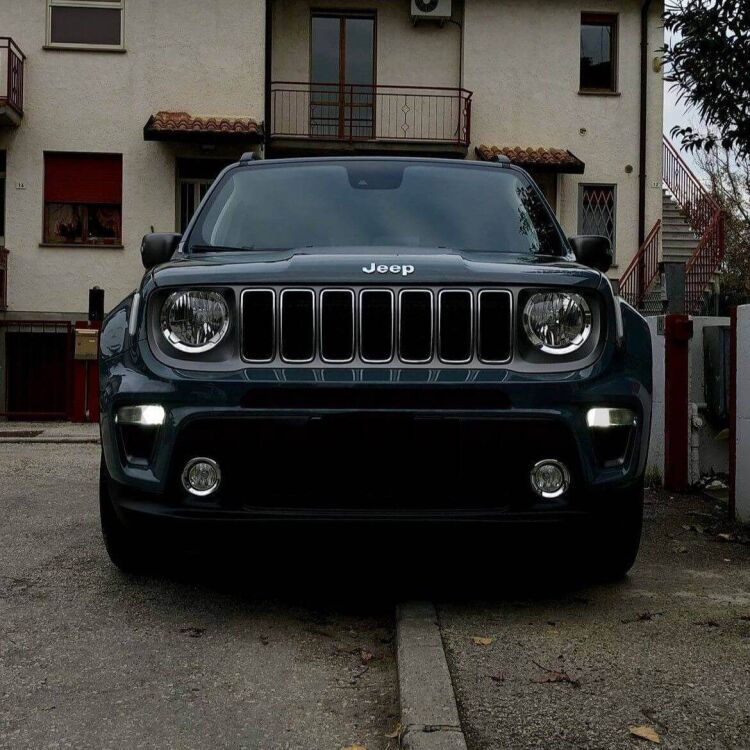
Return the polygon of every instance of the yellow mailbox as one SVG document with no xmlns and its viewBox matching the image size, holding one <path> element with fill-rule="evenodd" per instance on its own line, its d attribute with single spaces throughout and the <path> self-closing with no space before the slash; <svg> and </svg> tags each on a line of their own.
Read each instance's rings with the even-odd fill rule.
<svg viewBox="0 0 750 750">
<path fill-rule="evenodd" d="M 77 328 L 75 331 L 75 339 L 74 358 L 77 360 L 96 360 L 98 356 L 98 330 L 94 329 L 83 329 Z"/>
</svg>

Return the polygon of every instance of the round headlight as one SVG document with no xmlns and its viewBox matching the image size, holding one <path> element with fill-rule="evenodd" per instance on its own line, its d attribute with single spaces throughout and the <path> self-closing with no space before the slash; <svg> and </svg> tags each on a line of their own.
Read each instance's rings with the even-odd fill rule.
<svg viewBox="0 0 750 750">
<path fill-rule="evenodd" d="M 581 295 L 571 292 L 540 292 L 532 295 L 526 303 L 523 313 L 523 325 L 530 342 L 538 349 L 548 354 L 564 355 L 575 351 L 581 347 L 590 336 L 592 328 L 592 319 L 590 307 Z"/>
<path fill-rule="evenodd" d="M 163 335 L 172 346 L 183 352 L 198 353 L 210 350 L 222 340 L 229 327 L 229 310 L 223 295 L 217 292 L 204 290 L 174 292 L 166 299 L 161 312 L 161 327 Z"/>
</svg>

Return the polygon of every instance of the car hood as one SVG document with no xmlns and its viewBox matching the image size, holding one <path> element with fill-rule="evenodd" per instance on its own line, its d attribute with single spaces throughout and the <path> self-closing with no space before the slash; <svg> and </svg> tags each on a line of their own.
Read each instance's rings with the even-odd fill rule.
<svg viewBox="0 0 750 750">
<path fill-rule="evenodd" d="M 202 284 L 210 285 L 261 284 L 287 285 L 296 284 L 402 285 L 475 284 L 563 285 L 597 288 L 603 279 L 602 274 L 565 258 L 492 252 L 458 251 L 440 248 L 348 247 L 344 248 L 303 248 L 271 252 L 259 251 L 214 253 L 198 256 L 181 256 L 152 270 L 153 282 L 160 287 Z"/>
</svg>

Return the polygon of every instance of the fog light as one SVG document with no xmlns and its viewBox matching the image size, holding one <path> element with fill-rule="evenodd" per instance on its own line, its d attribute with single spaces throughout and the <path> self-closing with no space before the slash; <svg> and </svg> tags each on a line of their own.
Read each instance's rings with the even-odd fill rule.
<svg viewBox="0 0 750 750">
<path fill-rule="evenodd" d="M 159 426 L 163 424 L 165 419 L 166 413 L 164 407 L 160 405 L 137 405 L 135 406 L 123 406 L 118 409 L 115 419 L 118 424 L 125 425 L 148 427 Z"/>
<path fill-rule="evenodd" d="M 533 468 L 531 472 L 531 481 L 532 487 L 537 494 L 544 498 L 550 499 L 559 497 L 566 491 L 570 483 L 570 477 L 567 468 L 559 461 L 549 459 L 538 462 Z"/>
<path fill-rule="evenodd" d="M 631 427 L 637 424 L 636 414 L 632 410 L 625 408 L 609 408 L 600 407 L 589 409 L 587 413 L 587 424 L 589 428 L 603 429 L 615 427 Z"/>
<path fill-rule="evenodd" d="M 192 494 L 199 497 L 205 497 L 215 492 L 219 485 L 221 480 L 221 473 L 218 464 L 213 460 L 209 458 L 192 458 L 186 465 L 182 474 L 182 483 L 186 490 Z"/>
</svg>

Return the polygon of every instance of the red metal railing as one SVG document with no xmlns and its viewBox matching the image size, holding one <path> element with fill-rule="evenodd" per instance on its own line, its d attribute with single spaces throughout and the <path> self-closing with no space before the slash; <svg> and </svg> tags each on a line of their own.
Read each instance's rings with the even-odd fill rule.
<svg viewBox="0 0 750 750">
<path fill-rule="evenodd" d="M 698 180 L 667 138 L 663 136 L 663 181 L 673 195 L 690 226 L 699 237 L 698 245 L 686 265 L 686 314 L 699 314 L 704 301 L 704 295 L 724 257 L 725 235 L 724 215 L 717 201 Z M 660 221 L 653 228 L 621 278 L 620 283 L 621 294 L 633 305 L 642 309 L 648 292 L 658 273 Z"/>
<path fill-rule="evenodd" d="M 685 272 L 686 296 L 686 313 L 694 315 L 700 313 L 705 297 L 705 293 L 712 282 L 715 274 L 724 257 L 724 216 L 722 211 L 718 210 L 701 236 L 695 251 L 687 263 Z"/>
<path fill-rule="evenodd" d="M 699 238 L 698 245 L 686 265 L 686 314 L 694 314 L 700 313 L 705 297 L 705 293 L 724 258 L 725 236 L 725 223 L 723 211 L 718 203 L 695 176 L 666 136 L 663 140 L 663 174 L 665 183 L 679 205 L 684 216 Z"/>
<path fill-rule="evenodd" d="M 357 141 L 372 141 L 444 143 L 467 147 L 470 142 L 471 104 L 472 92 L 459 88 L 312 83 L 280 81 L 271 83 L 271 105 L 272 113 L 271 136 L 352 142 Z"/>
<path fill-rule="evenodd" d="M 663 178 L 664 182 L 671 192 L 691 225 L 697 234 L 702 234 L 713 221 L 716 213 L 720 211 L 720 207 L 714 198 L 699 181 L 668 139 L 663 137 Z"/>
<path fill-rule="evenodd" d="M 16 111 L 19 115 L 23 115 L 24 85 L 24 67 L 25 55 L 10 37 L 0 37 L 0 104 L 6 104 Z"/>
<path fill-rule="evenodd" d="M 620 295 L 632 305 L 638 309 L 642 309 L 647 295 L 659 272 L 660 251 L 661 219 L 657 221 L 649 233 L 639 251 L 633 259 L 621 278 L 620 285 Z"/>
</svg>

